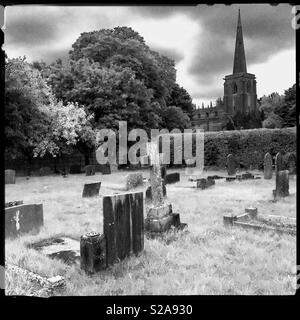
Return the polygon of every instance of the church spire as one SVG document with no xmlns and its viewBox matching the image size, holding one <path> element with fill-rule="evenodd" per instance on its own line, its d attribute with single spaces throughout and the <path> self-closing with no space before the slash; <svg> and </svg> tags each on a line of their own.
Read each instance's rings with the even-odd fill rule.
<svg viewBox="0 0 300 320">
<path fill-rule="evenodd" d="M 233 73 L 233 74 L 238 73 L 244 72 L 247 73 L 246 60 L 244 46 L 243 39 L 242 26 L 241 21 L 240 10 L 239 8 L 238 19 L 236 37 L 236 41 L 234 58 Z"/>
</svg>

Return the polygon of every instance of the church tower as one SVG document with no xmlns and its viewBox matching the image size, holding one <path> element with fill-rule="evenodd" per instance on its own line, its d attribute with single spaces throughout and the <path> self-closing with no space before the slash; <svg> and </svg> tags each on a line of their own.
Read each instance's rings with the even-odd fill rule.
<svg viewBox="0 0 300 320">
<path fill-rule="evenodd" d="M 247 73 L 246 59 L 244 47 L 242 28 L 240 11 L 239 9 L 238 18 L 236 36 L 236 40 L 234 57 L 233 70 L 233 74 L 225 76 L 224 89 L 224 110 L 227 114 L 232 115 L 239 111 L 242 113 L 246 113 L 250 111 L 256 110 L 257 106 L 256 79 L 254 74 Z"/>
</svg>

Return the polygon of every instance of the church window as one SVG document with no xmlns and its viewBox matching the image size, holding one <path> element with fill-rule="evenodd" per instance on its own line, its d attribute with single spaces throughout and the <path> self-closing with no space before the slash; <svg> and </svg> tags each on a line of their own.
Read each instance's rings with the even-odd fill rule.
<svg viewBox="0 0 300 320">
<path fill-rule="evenodd" d="M 237 84 L 235 83 L 233 83 L 233 92 L 234 94 L 237 93 L 238 89 L 237 91 Z"/>
</svg>

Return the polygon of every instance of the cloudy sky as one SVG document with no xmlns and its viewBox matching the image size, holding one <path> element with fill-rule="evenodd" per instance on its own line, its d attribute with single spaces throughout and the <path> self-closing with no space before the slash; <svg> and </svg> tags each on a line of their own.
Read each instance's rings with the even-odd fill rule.
<svg viewBox="0 0 300 320">
<path fill-rule="evenodd" d="M 7 7 L 5 13 L 5 44 L 4 48 L 10 58 L 25 55 L 28 61 L 43 60 L 51 62 L 58 58 L 66 59 L 72 44 L 79 37 L 80 33 L 119 26 L 130 26 L 142 36 L 151 48 L 174 59 L 176 64 L 177 74 L 177 82 L 187 90 L 193 98 L 193 102 L 200 106 L 203 102 L 207 105 L 210 100 L 214 101 L 219 96 L 223 96 L 223 79 L 225 75 L 232 73 L 238 8 L 241 9 L 242 22 L 248 72 L 256 74 L 258 97 L 275 91 L 281 93 L 295 83 L 295 32 L 291 25 L 292 17 L 291 6 L 287 4 L 282 4 L 275 6 L 260 4 L 243 4 L 230 6 L 220 5 L 209 6 L 205 5 L 176 7 L 172 6 L 159 7 L 141 6 L 113 6 L 78 7 L 62 6 L 15 6 Z"/>
</svg>

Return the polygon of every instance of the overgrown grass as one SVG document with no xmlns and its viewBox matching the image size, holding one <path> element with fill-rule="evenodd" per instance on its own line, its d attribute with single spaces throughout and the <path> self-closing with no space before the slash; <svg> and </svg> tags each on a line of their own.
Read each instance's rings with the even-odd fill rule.
<svg viewBox="0 0 300 320">
<path fill-rule="evenodd" d="M 271 202 L 275 180 L 255 180 L 227 182 L 218 179 L 214 186 L 205 190 L 200 190 L 189 188 L 196 183 L 189 182 L 181 169 L 181 182 L 173 185 L 167 185 L 168 200 L 172 203 L 173 211 L 180 213 L 181 221 L 188 223 L 188 231 L 167 234 L 164 239 L 145 240 L 145 249 L 138 257 L 133 256 L 93 276 L 88 276 L 76 266 L 68 268 L 62 261 L 49 259 L 33 249 L 27 249 L 25 244 L 52 236 L 63 235 L 79 239 L 82 234 L 93 230 L 103 232 L 102 198 L 83 199 L 81 195 L 84 183 L 102 181 L 101 195 L 124 192 L 126 172 L 119 172 L 108 175 L 97 174 L 90 177 L 83 175 L 69 175 L 66 179 L 60 176 L 34 177 L 29 180 L 19 177 L 14 185 L 6 185 L 6 201 L 22 200 L 26 203 L 44 203 L 44 227 L 38 235 L 26 235 L 14 240 L 6 240 L 5 249 L 7 262 L 15 264 L 48 277 L 61 275 L 67 278 L 67 289 L 61 294 L 68 295 L 156 295 L 247 294 L 262 294 L 279 295 L 294 294 L 296 285 L 296 238 L 290 235 L 281 235 L 274 233 L 223 227 L 223 215 L 227 213 L 241 214 L 246 206 L 256 206 L 260 214 L 282 215 L 296 217 L 296 176 L 290 176 L 290 196 L 275 203 Z M 6 279 L 7 294 L 30 294 L 32 287 L 9 275 Z M 207 171 L 202 175 L 226 175 L 222 171 Z M 144 177 L 148 177 L 148 171 L 143 171 Z"/>
</svg>

